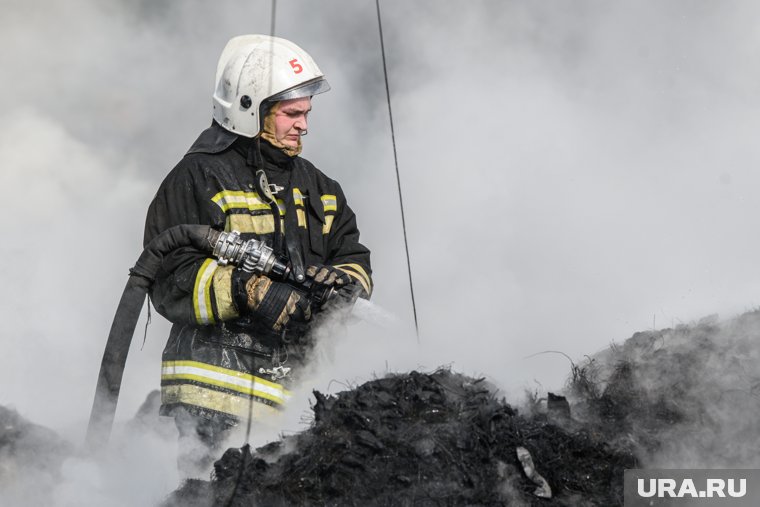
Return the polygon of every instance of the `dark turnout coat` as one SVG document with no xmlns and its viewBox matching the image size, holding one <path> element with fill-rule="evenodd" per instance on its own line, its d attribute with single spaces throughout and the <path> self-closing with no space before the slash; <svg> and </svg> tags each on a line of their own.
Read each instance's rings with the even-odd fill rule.
<svg viewBox="0 0 760 507">
<path fill-rule="evenodd" d="M 257 328 L 256 322 L 235 306 L 232 281 L 233 267 L 220 265 L 207 255 L 188 247 L 178 249 L 166 257 L 151 291 L 151 300 L 157 311 L 174 324 L 162 360 L 162 414 L 169 415 L 174 407 L 181 406 L 196 414 L 233 423 L 247 416 L 252 403 L 263 411 L 280 407 L 287 398 L 287 379 L 282 381 L 275 368 L 294 366 L 294 360 L 304 347 L 296 347 L 303 330 L 286 333 L 284 338 Z M 251 161 L 250 140 L 233 134 L 214 124 L 203 132 L 185 156 L 164 180 L 149 208 L 145 229 L 144 244 L 167 229 L 177 224 L 205 224 L 220 230 L 240 232 L 243 239 L 263 239 L 271 245 L 274 228 L 272 208 L 257 195 L 254 184 L 255 168 L 245 162 Z M 339 185 L 301 157 L 289 157 L 262 141 L 263 164 L 271 182 L 283 188 L 276 195 L 288 245 L 296 245 L 306 266 L 320 264 L 336 266 L 350 275 L 369 298 L 372 288 L 369 250 L 360 243 L 356 219 Z"/>
</svg>

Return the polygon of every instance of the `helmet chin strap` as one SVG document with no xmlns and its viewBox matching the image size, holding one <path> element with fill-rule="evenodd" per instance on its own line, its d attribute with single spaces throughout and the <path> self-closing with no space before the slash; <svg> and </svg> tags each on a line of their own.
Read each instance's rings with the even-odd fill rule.
<svg viewBox="0 0 760 507">
<path fill-rule="evenodd" d="M 286 145 L 277 140 L 275 132 L 275 115 L 280 106 L 280 101 L 273 103 L 263 118 L 263 126 L 261 130 L 260 137 L 264 139 L 274 146 L 282 151 L 289 156 L 292 157 L 299 155 L 302 150 L 300 136 L 296 147 Z M 304 130 L 300 135 L 304 135 Z"/>
</svg>

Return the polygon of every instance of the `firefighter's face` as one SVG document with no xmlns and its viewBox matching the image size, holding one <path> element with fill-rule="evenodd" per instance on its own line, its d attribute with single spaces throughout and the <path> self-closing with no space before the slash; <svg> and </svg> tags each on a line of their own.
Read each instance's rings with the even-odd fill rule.
<svg viewBox="0 0 760 507">
<path fill-rule="evenodd" d="M 307 121 L 308 114 L 311 109 L 310 97 L 301 98 L 281 101 L 274 115 L 275 131 L 275 136 L 277 140 L 284 145 L 295 148 L 298 147 L 300 136 L 305 134 L 308 126 Z"/>
</svg>

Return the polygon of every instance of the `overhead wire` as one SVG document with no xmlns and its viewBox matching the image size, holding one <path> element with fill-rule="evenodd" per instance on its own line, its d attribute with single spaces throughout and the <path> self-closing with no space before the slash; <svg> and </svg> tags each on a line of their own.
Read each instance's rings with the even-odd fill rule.
<svg viewBox="0 0 760 507">
<path fill-rule="evenodd" d="M 392 110 L 388 75 L 383 32 L 382 27 L 382 19 L 380 7 L 380 1 L 376 0 L 376 8 L 381 50 L 383 70 L 390 127 L 397 183 L 401 216 L 406 258 L 410 291 L 414 320 L 416 336 L 419 344 L 420 336 L 417 312 L 413 286 L 413 281 L 405 216 L 398 159 Z"/>
<path fill-rule="evenodd" d="M 252 430 L 253 412 L 254 404 L 253 397 L 254 395 L 252 390 L 249 402 L 248 418 L 247 422 L 244 446 L 248 446 L 250 442 L 250 435 Z M 276 7 L 277 3 L 276 0 L 271 0 L 270 29 L 270 37 L 274 37 L 276 22 Z M 274 42 L 272 39 L 272 44 L 270 48 L 270 69 L 272 66 L 272 62 L 274 50 L 273 46 Z M 272 91 L 272 73 L 270 72 L 269 92 L 268 95 L 271 95 Z"/>
<path fill-rule="evenodd" d="M 409 282 L 410 292 L 416 335 L 419 344 L 420 339 L 418 319 L 414 293 L 412 272 L 410 258 L 402 191 L 392 110 L 388 75 L 381 15 L 379 0 L 376 0 L 376 7 L 385 87 L 392 143 L 402 225 Z M 242 456 L 239 474 L 232 493 L 227 503 L 229 507 L 235 497 L 244 472 L 250 450 L 250 437 L 252 430 L 254 400 L 252 391 L 249 401 L 249 407 L 244 444 L 241 450 Z M 276 22 L 276 0 L 271 0 L 270 36 L 274 37 Z M 270 60 L 272 57 L 273 49 L 270 53 Z M 270 91 L 272 86 L 270 77 Z"/>
<path fill-rule="evenodd" d="M 226 507 L 231 507 L 232 503 L 236 496 L 243 477 L 250 453 L 250 438 L 253 424 L 254 400 L 255 376 L 252 376 L 253 380 L 248 402 L 248 413 L 244 443 L 241 449 L 241 457 L 240 466 L 233 490 L 226 504 Z M 276 22 L 276 0 L 271 0 L 270 26 L 269 37 L 274 37 Z M 270 69 L 272 64 L 274 49 L 274 40 L 270 46 Z M 266 95 L 271 95 L 272 89 L 272 73 L 270 73 L 269 86 L 269 93 Z"/>
</svg>

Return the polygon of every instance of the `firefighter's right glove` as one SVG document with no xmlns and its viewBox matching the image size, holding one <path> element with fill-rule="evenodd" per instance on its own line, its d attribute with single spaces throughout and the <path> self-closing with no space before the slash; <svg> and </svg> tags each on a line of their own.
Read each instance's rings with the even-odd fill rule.
<svg viewBox="0 0 760 507">
<path fill-rule="evenodd" d="M 250 315 L 260 324 L 277 332 L 281 332 L 289 323 L 298 326 L 302 326 L 311 319 L 311 309 L 308 299 L 287 284 L 275 281 L 264 275 L 252 275 L 239 270 L 235 270 L 233 281 L 235 303 L 240 313 Z"/>
</svg>

